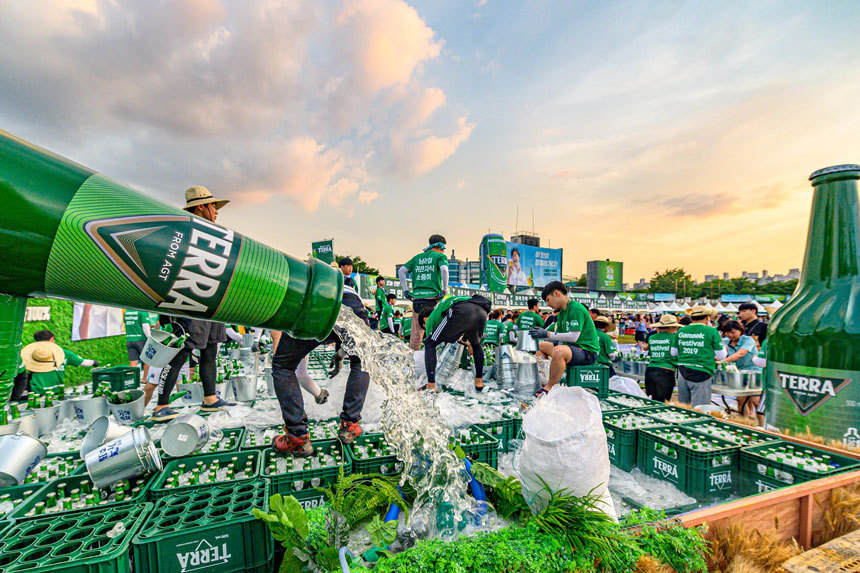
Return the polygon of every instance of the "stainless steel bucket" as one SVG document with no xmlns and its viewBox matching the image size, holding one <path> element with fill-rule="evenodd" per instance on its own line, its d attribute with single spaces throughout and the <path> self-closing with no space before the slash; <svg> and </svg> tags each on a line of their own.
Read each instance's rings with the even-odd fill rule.
<svg viewBox="0 0 860 573">
<path fill-rule="evenodd" d="M 67 398 L 67 399 L 60 402 L 59 406 L 59 410 L 58 417 L 59 421 L 63 421 L 67 419 L 72 419 L 76 418 L 76 416 L 72 399 Z"/>
<path fill-rule="evenodd" d="M 10 419 L 8 423 L 4 425 L 0 425 L 0 436 L 5 435 L 11 434 L 15 434 L 18 430 L 20 424 L 19 419 Z"/>
<path fill-rule="evenodd" d="M 36 410 L 32 410 L 20 411 L 21 416 L 18 420 L 19 424 L 17 432 L 22 432 L 33 437 L 38 437 L 40 434 L 39 422 L 35 414 Z"/>
<path fill-rule="evenodd" d="M 517 340 L 516 349 L 523 352 L 534 353 L 538 351 L 538 341 L 533 338 L 527 330 L 519 330 L 517 336 L 518 336 Z"/>
<path fill-rule="evenodd" d="M 240 402 L 249 402 L 256 399 L 257 389 L 256 377 L 249 375 L 245 375 L 241 376 L 232 376 L 231 380 L 236 400 Z"/>
<path fill-rule="evenodd" d="M 132 427 L 119 424 L 107 416 L 103 416 L 96 419 L 89 427 L 87 433 L 84 438 L 80 450 L 80 456 L 83 461 L 88 453 L 105 443 L 113 440 L 131 431 Z"/>
<path fill-rule="evenodd" d="M 18 432 L 19 433 L 0 436 L 0 487 L 14 486 L 23 484 L 27 476 L 47 454 L 47 448 L 41 441 L 31 436 Z"/>
<path fill-rule="evenodd" d="M 83 422 L 84 425 L 89 425 L 98 418 L 109 414 L 109 410 L 107 402 L 103 397 L 91 397 L 89 398 L 83 398 L 72 400 L 73 405 L 77 419 Z"/>
<path fill-rule="evenodd" d="M 216 383 L 216 394 L 217 398 L 227 401 L 231 401 L 234 395 L 233 391 L 233 387 L 232 383 L 228 381 L 229 382 Z M 202 397 L 201 402 L 202 404 Z"/>
<path fill-rule="evenodd" d="M 510 345 L 502 345 L 497 348 L 496 375 L 499 386 L 503 388 L 511 389 L 515 388 L 517 376 L 517 366 L 513 357 L 513 347 Z"/>
<path fill-rule="evenodd" d="M 195 414 L 186 414 L 178 417 L 168 423 L 161 438 L 161 449 L 168 455 L 172 457 L 182 457 L 196 452 L 206 444 L 210 435 L 210 427 L 204 418 Z"/>
<path fill-rule="evenodd" d="M 87 454 L 85 458 L 86 469 L 93 484 L 98 488 L 108 487 L 118 481 L 162 469 L 162 462 L 150 437 L 148 430 L 144 427 L 138 427 L 120 437 L 101 446 Z"/>
<path fill-rule="evenodd" d="M 762 374 L 758 372 L 749 372 L 748 374 L 749 378 L 749 382 L 748 387 L 751 389 L 762 389 Z"/>
<path fill-rule="evenodd" d="M 517 364 L 517 377 L 514 390 L 518 393 L 530 395 L 534 394 L 540 386 L 540 382 L 537 363 L 538 362 L 521 362 Z"/>
<path fill-rule="evenodd" d="M 133 389 L 116 393 L 120 396 L 133 398 L 133 401 L 125 404 L 108 404 L 110 410 L 117 422 L 121 424 L 130 424 L 144 418 L 144 391 Z"/>
<path fill-rule="evenodd" d="M 198 383 L 184 383 L 182 384 L 178 384 L 177 391 L 180 392 L 184 391 L 187 392 L 180 400 L 180 404 L 183 406 L 199 406 L 203 401 L 204 396 L 202 384 Z"/>
<path fill-rule="evenodd" d="M 737 372 L 719 371 L 721 383 L 727 387 L 733 389 L 742 390 L 746 388 L 749 382 L 748 378 L 744 372 Z"/>
<path fill-rule="evenodd" d="M 266 382 L 267 389 L 267 393 L 269 397 L 276 397 L 274 385 L 274 380 L 272 374 L 272 367 L 265 367 L 263 373 L 263 375 Z"/>
<path fill-rule="evenodd" d="M 38 431 L 38 435 L 43 435 L 48 434 L 56 428 L 59 422 L 59 415 L 61 407 L 59 404 L 57 405 L 45 408 L 38 408 L 34 410 L 37 424 L 39 429 Z"/>
<path fill-rule="evenodd" d="M 438 359 L 438 365 L 436 371 L 436 375 L 437 381 L 444 382 L 451 378 L 456 370 L 459 366 L 465 346 L 459 343 L 455 342 L 447 345 L 442 351 Z"/>
</svg>

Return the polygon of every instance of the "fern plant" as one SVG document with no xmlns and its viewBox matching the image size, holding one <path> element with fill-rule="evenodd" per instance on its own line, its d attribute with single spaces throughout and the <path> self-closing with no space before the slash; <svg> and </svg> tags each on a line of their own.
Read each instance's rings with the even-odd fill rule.
<svg viewBox="0 0 860 573">
<path fill-rule="evenodd" d="M 408 517 L 409 506 L 402 498 L 393 479 L 377 474 L 359 474 L 345 475 L 341 466 L 337 482 L 331 486 L 324 488 L 318 488 L 325 496 L 332 509 L 344 517 L 349 527 L 353 528 L 380 514 L 393 504 L 398 506 Z"/>
</svg>

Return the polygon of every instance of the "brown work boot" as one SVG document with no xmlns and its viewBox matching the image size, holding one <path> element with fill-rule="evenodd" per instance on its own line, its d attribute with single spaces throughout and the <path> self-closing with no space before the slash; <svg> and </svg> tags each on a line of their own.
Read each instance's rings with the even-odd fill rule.
<svg viewBox="0 0 860 573">
<path fill-rule="evenodd" d="M 364 432 L 358 422 L 351 422 L 341 421 L 338 436 L 340 441 L 345 444 L 350 444 L 354 442 L 356 438 Z"/>
<path fill-rule="evenodd" d="M 285 434 L 276 436 L 273 440 L 273 448 L 277 453 L 290 454 L 296 457 L 309 457 L 315 453 L 309 439 L 309 434 L 299 437 L 294 436 L 285 430 Z"/>
</svg>

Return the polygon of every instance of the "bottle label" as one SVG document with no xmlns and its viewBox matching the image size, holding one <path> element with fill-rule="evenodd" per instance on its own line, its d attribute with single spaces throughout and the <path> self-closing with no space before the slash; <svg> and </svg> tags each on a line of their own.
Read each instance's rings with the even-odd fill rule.
<svg viewBox="0 0 860 573">
<path fill-rule="evenodd" d="M 806 416 L 846 389 L 858 373 L 853 371 L 845 371 L 808 367 L 771 362 L 767 365 L 771 368 L 770 379 L 776 382 L 777 386 L 791 402 L 799 414 Z"/>
<path fill-rule="evenodd" d="M 247 324 L 262 324 L 277 311 L 286 293 L 289 268 L 286 256 L 228 229 L 138 193 L 95 173 L 80 187 L 63 215 L 50 255 L 45 278 L 46 290 L 52 294 L 189 316 Z"/>
</svg>

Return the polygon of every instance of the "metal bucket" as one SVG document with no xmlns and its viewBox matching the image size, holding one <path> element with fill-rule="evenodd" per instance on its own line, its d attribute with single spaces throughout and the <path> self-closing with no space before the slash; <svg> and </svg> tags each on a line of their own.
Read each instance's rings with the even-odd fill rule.
<svg viewBox="0 0 860 573">
<path fill-rule="evenodd" d="M 38 435 L 43 435 L 48 434 L 54 430 L 57 426 L 59 421 L 60 405 L 43 408 L 34 409 L 37 424 L 38 426 Z"/>
<path fill-rule="evenodd" d="M 0 436 L 4 435 L 15 434 L 18 430 L 20 424 L 19 419 L 10 419 L 8 423 L 4 425 L 0 425 Z"/>
<path fill-rule="evenodd" d="M 438 365 L 436 371 L 436 379 L 445 382 L 450 378 L 459 367 L 464 349 L 462 344 L 455 342 L 449 344 L 442 350 L 438 359 Z"/>
<path fill-rule="evenodd" d="M 232 385 L 236 400 L 240 402 L 248 402 L 256 400 L 257 386 L 255 377 L 248 375 L 243 376 L 232 376 L 231 379 Z"/>
<path fill-rule="evenodd" d="M 538 341 L 531 336 L 528 330 L 520 330 L 518 334 L 516 349 L 523 352 L 534 353 L 538 351 Z"/>
<path fill-rule="evenodd" d="M 749 382 L 748 387 L 751 389 L 762 389 L 762 374 L 758 372 L 748 372 L 748 377 Z"/>
<path fill-rule="evenodd" d="M 79 398 L 72 401 L 75 412 L 76 418 L 84 423 L 84 425 L 89 425 L 98 418 L 109 414 L 109 410 L 107 402 L 103 397 L 92 397 L 90 398 Z"/>
<path fill-rule="evenodd" d="M 232 382 L 228 382 L 216 383 L 216 398 L 227 401 L 231 401 L 234 395 Z M 202 387 L 201 390 L 202 393 Z M 202 404 L 202 398 L 201 401 Z"/>
<path fill-rule="evenodd" d="M 41 441 L 31 436 L 18 432 L 19 433 L 0 436 L 0 487 L 14 486 L 23 484 L 27 476 L 47 454 L 47 448 Z"/>
<path fill-rule="evenodd" d="M 59 406 L 59 410 L 58 417 L 59 421 L 63 421 L 67 419 L 72 419 L 76 418 L 76 416 L 72 399 L 67 399 L 60 402 Z"/>
<path fill-rule="evenodd" d="M 206 444 L 210 435 L 210 427 L 204 418 L 195 414 L 188 414 L 177 417 L 168 423 L 161 438 L 161 449 L 168 455 L 172 457 L 182 457 L 196 452 Z"/>
<path fill-rule="evenodd" d="M 118 481 L 161 470 L 162 463 L 147 429 L 143 427 L 138 427 L 116 439 L 107 443 L 88 453 L 85 457 L 86 469 L 93 484 L 98 488 L 108 487 Z"/>
<path fill-rule="evenodd" d="M 228 355 L 230 360 L 238 360 L 240 356 L 241 349 L 239 348 L 230 348 L 229 351 Z"/>
<path fill-rule="evenodd" d="M 80 450 L 80 456 L 83 461 L 88 453 L 105 443 L 113 440 L 131 431 L 132 427 L 120 425 L 107 416 L 103 416 L 96 419 L 89 427 L 87 433 L 84 438 Z"/>
<path fill-rule="evenodd" d="M 202 384 L 198 383 L 186 383 L 182 384 L 178 384 L 177 389 L 178 393 L 183 391 L 188 392 L 180 400 L 180 404 L 184 406 L 199 406 L 203 401 L 204 396 Z"/>
<path fill-rule="evenodd" d="M 513 347 L 510 345 L 502 345 L 497 348 L 496 373 L 496 377 L 500 388 L 506 388 L 511 389 L 515 388 L 517 376 L 517 366 L 513 357 Z"/>
<path fill-rule="evenodd" d="M 748 379 L 743 372 L 736 372 L 720 371 L 720 376 L 722 384 L 728 387 L 728 388 L 742 390 L 746 388 L 748 383 Z"/>
<path fill-rule="evenodd" d="M 17 432 L 22 432 L 33 437 L 38 437 L 40 434 L 40 429 L 38 420 L 35 414 L 36 410 L 26 410 L 20 412 L 21 416 L 18 420 L 19 424 Z"/>
<path fill-rule="evenodd" d="M 538 370 L 537 361 L 533 362 L 521 362 L 517 364 L 517 377 L 515 385 L 515 391 L 519 393 L 531 395 L 539 389 L 540 385 L 540 380 Z"/>
<path fill-rule="evenodd" d="M 172 333 L 161 330 L 153 330 L 148 338 L 140 355 L 140 360 L 151 367 L 164 368 L 178 353 L 181 349 L 164 345 L 164 341 L 174 336 Z"/>
<path fill-rule="evenodd" d="M 267 392 L 270 397 L 276 397 L 276 394 L 274 386 L 274 381 L 271 367 L 265 367 L 264 370 L 263 375 L 266 382 Z"/>
<path fill-rule="evenodd" d="M 122 397 L 131 397 L 135 399 L 131 402 L 123 404 L 113 404 L 109 403 L 109 409 L 118 423 L 123 424 L 129 424 L 144 418 L 144 391 L 134 389 L 119 392 L 116 394 Z"/>
</svg>

